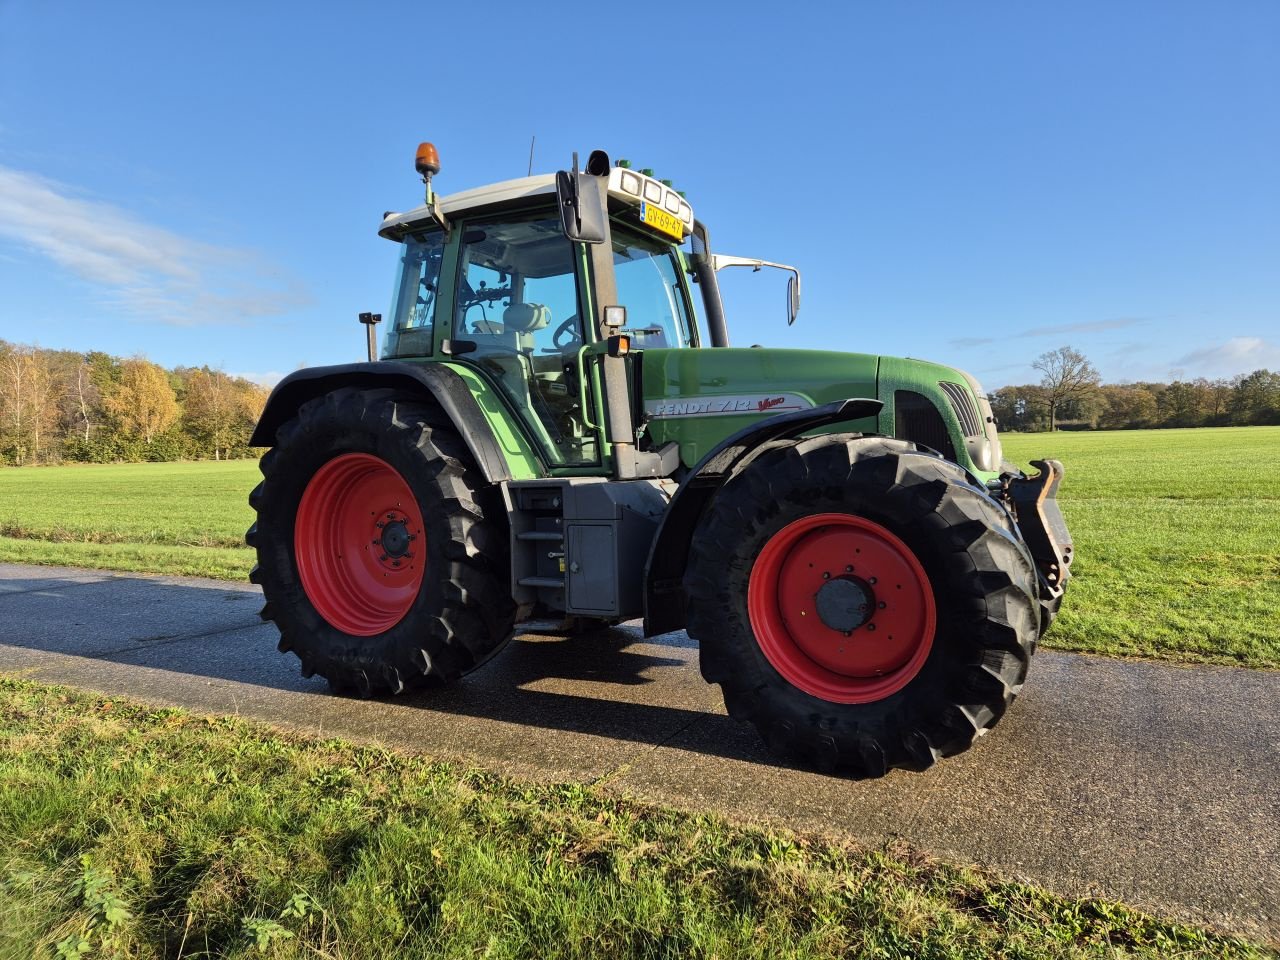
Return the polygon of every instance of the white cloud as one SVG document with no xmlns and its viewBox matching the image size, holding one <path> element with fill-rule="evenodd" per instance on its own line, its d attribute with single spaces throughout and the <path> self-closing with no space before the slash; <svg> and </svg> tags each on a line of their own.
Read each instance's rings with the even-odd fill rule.
<svg viewBox="0 0 1280 960">
<path fill-rule="evenodd" d="M 249 252 L 209 245 L 143 222 L 114 205 L 78 197 L 66 186 L 34 174 L 0 165 L 0 238 L 45 256 L 82 279 L 102 287 L 104 299 L 139 318 L 178 325 L 242 322 L 251 318 L 276 315 L 311 302 L 297 279 L 273 280 L 260 260 Z"/>
<path fill-rule="evenodd" d="M 1271 343 L 1260 337 L 1233 337 L 1220 344 L 1197 349 L 1174 361 L 1174 366 L 1184 369 L 1186 376 L 1229 376 L 1241 373 L 1248 373 L 1261 368 L 1280 369 L 1280 345 Z"/>
<path fill-rule="evenodd" d="M 1122 317 L 1101 320 L 1077 322 L 1011 331 L 1000 337 L 964 337 L 950 340 L 949 344 L 954 347 L 963 348 L 987 345 L 999 340 L 1037 338 L 1067 334 L 1103 332 L 1126 328 L 1147 323 L 1149 319 L 1140 317 Z"/>
</svg>

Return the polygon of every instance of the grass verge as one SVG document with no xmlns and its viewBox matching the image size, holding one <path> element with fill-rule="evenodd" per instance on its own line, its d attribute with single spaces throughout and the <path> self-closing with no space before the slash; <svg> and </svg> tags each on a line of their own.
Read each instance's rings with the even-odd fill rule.
<svg viewBox="0 0 1280 960">
<path fill-rule="evenodd" d="M 1112 902 L 1062 899 L 1038 889 L 927 859 L 902 845 L 869 851 L 794 834 L 733 826 L 713 816 L 684 814 L 624 800 L 583 786 L 533 786 L 438 762 L 334 741 L 305 740 L 231 718 L 209 718 L 0 678 L 0 939 L 0 957 L 64 956 L 195 957 L 845 957 L 910 958 L 1265 957 L 1265 948 L 1151 917 Z"/>
</svg>

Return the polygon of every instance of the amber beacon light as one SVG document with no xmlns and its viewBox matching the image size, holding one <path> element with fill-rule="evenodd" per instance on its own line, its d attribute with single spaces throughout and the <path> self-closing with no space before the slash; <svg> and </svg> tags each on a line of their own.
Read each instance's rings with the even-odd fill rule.
<svg viewBox="0 0 1280 960">
<path fill-rule="evenodd" d="M 423 142 L 418 145 L 415 160 L 415 169 L 426 180 L 439 173 L 440 169 L 439 155 L 435 145 L 429 142 Z"/>
</svg>

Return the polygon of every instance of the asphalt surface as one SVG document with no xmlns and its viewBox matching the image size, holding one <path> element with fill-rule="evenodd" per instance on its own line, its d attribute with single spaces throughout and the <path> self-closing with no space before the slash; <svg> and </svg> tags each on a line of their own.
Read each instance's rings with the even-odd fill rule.
<svg viewBox="0 0 1280 960">
<path fill-rule="evenodd" d="M 726 717 L 718 689 L 704 685 L 696 667 L 696 648 L 683 632 L 644 641 L 636 629 L 621 628 L 587 640 L 521 636 L 489 664 L 450 689 L 380 702 L 333 697 L 321 679 L 302 680 L 295 657 L 277 654 L 274 627 L 258 622 L 258 588 L 225 582 L 0 564 L 0 673 L 207 711 L 244 715 L 289 728 L 457 758 L 527 779 L 589 781 L 645 799 L 875 843 L 896 837 L 951 860 L 978 863 L 1070 896 L 1096 895 L 1256 939 L 1280 941 L 1280 673 L 1125 662 L 1050 652 L 1038 653 L 1024 693 L 1001 724 L 967 753 L 922 774 L 895 772 L 879 781 L 853 782 L 781 766 L 762 749 L 753 730 Z"/>
</svg>

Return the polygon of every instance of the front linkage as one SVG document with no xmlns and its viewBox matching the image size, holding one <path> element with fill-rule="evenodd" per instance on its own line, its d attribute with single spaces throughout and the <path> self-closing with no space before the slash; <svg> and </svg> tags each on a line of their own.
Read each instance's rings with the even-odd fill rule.
<svg viewBox="0 0 1280 960">
<path fill-rule="evenodd" d="M 1021 533 L 1037 566 L 1045 615 L 1043 629 L 1047 629 L 1056 615 L 1071 573 L 1070 568 L 1073 557 L 1073 544 L 1055 495 L 1065 474 L 1063 465 L 1057 460 L 1031 460 L 1031 465 L 1040 471 L 1037 475 L 1029 477 L 1020 474 L 1005 474 L 1004 501 L 1012 508 Z"/>
</svg>

